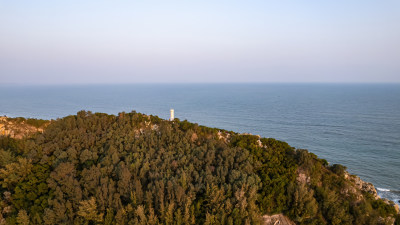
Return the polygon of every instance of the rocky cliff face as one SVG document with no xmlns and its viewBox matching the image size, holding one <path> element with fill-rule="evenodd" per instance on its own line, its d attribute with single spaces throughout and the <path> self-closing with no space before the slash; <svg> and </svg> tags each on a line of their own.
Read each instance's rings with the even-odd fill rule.
<svg viewBox="0 0 400 225">
<path fill-rule="evenodd" d="M 367 196 L 369 196 L 376 200 L 379 200 L 390 206 L 393 206 L 397 213 L 400 214 L 399 206 L 393 202 L 386 199 L 382 199 L 378 196 L 377 191 L 372 183 L 364 181 L 359 177 L 355 175 L 349 174 L 346 170 L 342 175 L 338 175 L 344 177 L 345 181 L 340 189 L 338 190 L 342 196 L 346 196 L 350 198 L 355 196 L 353 204 L 357 204 L 366 200 Z M 300 167 L 296 172 L 297 173 L 296 180 L 299 184 L 303 184 L 311 187 L 314 179 L 314 185 L 319 186 L 323 185 L 319 178 L 314 177 L 305 169 Z M 394 224 L 395 220 L 394 216 L 387 216 L 385 217 L 381 217 L 375 222 L 379 224 Z M 272 223 L 265 223 L 268 224 L 274 224 Z M 315 178 L 317 181 L 319 182 L 315 182 Z"/>
<path fill-rule="evenodd" d="M 354 184 L 354 187 L 362 192 L 366 192 L 372 195 L 375 199 L 379 199 L 380 198 L 377 193 L 376 189 L 372 183 L 366 182 L 357 176 L 353 175 L 350 175 L 346 170 L 345 174 L 345 178 L 349 180 L 350 182 Z M 392 201 L 385 199 L 383 199 L 385 203 L 392 206 L 396 209 L 397 213 L 400 213 L 399 206 Z M 360 193 L 360 198 L 361 200 L 362 196 Z"/>
<path fill-rule="evenodd" d="M 278 214 L 274 215 L 264 215 L 262 219 L 263 219 L 263 224 L 266 225 L 295 225 L 295 223 L 288 218 L 282 214 Z"/>
<path fill-rule="evenodd" d="M 378 199 L 379 197 L 375 188 L 373 184 L 368 182 L 363 181 L 362 179 L 357 176 L 349 174 L 346 170 L 344 177 L 351 182 L 357 190 L 364 192 L 370 193 L 375 199 Z M 362 196 L 360 193 L 359 195 L 360 201 L 362 197 Z M 356 193 L 356 189 L 351 192 Z"/>
<path fill-rule="evenodd" d="M 30 124 L 28 124 L 27 120 L 23 119 L 20 120 L 15 118 L 10 118 L 3 116 L 1 117 L 0 118 L 0 135 L 5 136 L 10 136 L 13 138 L 20 139 L 27 135 L 29 135 L 38 132 L 43 132 L 44 128 L 51 122 L 46 122 L 44 123 L 40 126 L 34 126 Z"/>
</svg>

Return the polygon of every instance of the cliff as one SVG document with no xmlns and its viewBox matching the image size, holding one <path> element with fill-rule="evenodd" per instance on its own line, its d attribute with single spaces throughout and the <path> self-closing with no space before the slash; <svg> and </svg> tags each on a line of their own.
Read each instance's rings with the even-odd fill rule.
<svg viewBox="0 0 400 225">
<path fill-rule="evenodd" d="M 38 132 L 42 133 L 43 131 L 50 122 L 46 120 L 41 120 L 29 118 L 30 119 L 20 118 L 10 118 L 5 116 L 1 116 L 3 117 L 0 117 L 0 135 L 7 136 L 9 135 L 13 138 L 20 139 L 24 137 Z"/>
<path fill-rule="evenodd" d="M 266 215 L 264 215 L 263 218 L 263 223 L 266 225 L 295 225 L 295 223 L 288 218 L 282 214 L 278 214 L 274 215 L 270 215 L 272 216 Z"/>
<path fill-rule="evenodd" d="M 211 128 L 180 120 L 168 121 L 134 112 L 130 113 L 121 113 L 117 116 L 82 111 L 75 115 L 44 123 L 43 132 L 26 132 L 28 138 L 17 139 L 10 135 L 0 137 L 0 223 L 15 224 L 26 221 L 33 224 L 262 224 L 393 224 L 400 221 L 400 217 L 394 206 L 377 197 L 373 187 L 355 176 L 348 174 L 344 166 L 329 164 L 306 150 L 293 148 L 285 142 L 249 134 L 240 134 L 215 128 Z M 20 123 L 24 127 L 28 122 Z"/>
</svg>

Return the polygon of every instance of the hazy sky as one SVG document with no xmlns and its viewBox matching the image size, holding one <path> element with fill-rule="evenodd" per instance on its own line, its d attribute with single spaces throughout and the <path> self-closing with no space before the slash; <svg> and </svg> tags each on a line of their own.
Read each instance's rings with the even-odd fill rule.
<svg viewBox="0 0 400 225">
<path fill-rule="evenodd" d="M 175 82 L 400 82 L 400 0 L 345 0 L 325 1 L 321 0 L 229 1 L 208 0 L 196 1 L 151 0 L 135 1 L 103 1 L 99 0 L 87 1 L 0 0 L 0 84 L 20 83 L 25 84 L 116 83 Z"/>
</svg>

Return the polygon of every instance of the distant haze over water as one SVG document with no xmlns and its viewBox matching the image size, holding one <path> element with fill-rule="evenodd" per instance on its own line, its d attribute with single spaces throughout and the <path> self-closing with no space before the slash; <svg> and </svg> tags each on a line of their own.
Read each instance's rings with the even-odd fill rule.
<svg viewBox="0 0 400 225">
<path fill-rule="evenodd" d="M 65 86 L 0 86 L 0 114 L 14 117 L 18 116 L 51 119 L 63 117 L 84 110 L 114 114 L 122 111 L 129 112 L 133 110 L 143 113 L 157 115 L 165 119 L 169 119 L 169 109 L 175 109 L 175 117 L 208 126 L 239 132 L 246 132 L 285 141 L 293 147 L 307 149 L 332 163 L 344 164 L 350 172 L 375 185 L 380 195 L 395 201 L 400 200 L 400 84 L 394 84 L 137 84 L 135 85 L 87 85 Z"/>
</svg>

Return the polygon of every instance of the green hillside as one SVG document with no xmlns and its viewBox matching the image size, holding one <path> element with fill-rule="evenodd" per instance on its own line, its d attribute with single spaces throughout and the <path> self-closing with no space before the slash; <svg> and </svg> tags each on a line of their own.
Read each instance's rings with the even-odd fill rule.
<svg viewBox="0 0 400 225">
<path fill-rule="evenodd" d="M 7 136 L 0 136 L 0 224 L 260 224 L 264 214 L 283 213 L 297 224 L 400 224 L 400 217 L 394 206 L 378 198 L 372 186 L 347 173 L 343 165 L 331 165 L 306 150 L 296 149 L 278 140 L 206 127 L 176 119 L 172 122 L 134 112 L 130 113 L 121 113 L 117 116 L 82 111 L 77 114 L 53 121 L 40 133 L 30 134 L 20 140 Z M 41 124 L 34 121 L 29 121 L 33 124 Z"/>
</svg>

